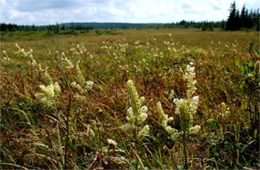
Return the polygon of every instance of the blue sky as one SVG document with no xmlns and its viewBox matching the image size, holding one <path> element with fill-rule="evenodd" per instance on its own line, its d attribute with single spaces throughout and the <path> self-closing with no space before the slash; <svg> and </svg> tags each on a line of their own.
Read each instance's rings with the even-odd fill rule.
<svg viewBox="0 0 260 170">
<path fill-rule="evenodd" d="M 179 21 L 183 19 L 187 20 L 200 21 L 208 20 L 209 21 L 218 21 L 224 19 L 226 19 L 229 13 L 228 10 L 233 0 L 0 0 L 0 22 L 23 24 L 30 24 L 41 25 L 68 22 L 121 22 L 144 23 L 166 23 Z M 240 8 L 245 4 L 247 8 L 252 9 L 251 8 L 255 9 L 260 7 L 260 0 L 236 0 L 237 7 Z"/>
</svg>

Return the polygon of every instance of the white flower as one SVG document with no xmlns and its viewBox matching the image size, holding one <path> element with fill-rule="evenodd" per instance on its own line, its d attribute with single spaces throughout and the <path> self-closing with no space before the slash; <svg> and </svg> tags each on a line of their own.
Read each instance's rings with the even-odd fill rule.
<svg viewBox="0 0 260 170">
<path fill-rule="evenodd" d="M 141 113 L 137 118 L 137 124 L 140 125 L 146 120 L 148 116 L 147 113 Z"/>
<path fill-rule="evenodd" d="M 173 141 L 178 140 L 179 140 L 181 136 L 183 133 L 184 132 L 176 132 L 172 134 L 171 137 L 171 138 Z"/>
<path fill-rule="evenodd" d="M 47 85 L 49 86 L 41 85 L 39 86 L 42 92 L 38 93 L 35 94 L 35 97 L 41 101 L 39 102 L 41 102 L 48 106 L 52 106 L 54 103 L 54 97 L 60 94 L 61 91 L 60 88 L 59 84 L 57 82 L 53 85 L 54 84 Z"/>
<path fill-rule="evenodd" d="M 197 89 L 195 85 L 196 85 L 197 81 L 195 79 L 194 81 L 195 75 L 195 67 L 188 65 L 187 64 L 186 69 L 183 77 L 187 82 L 187 90 L 186 92 L 187 98 L 191 98 Z"/>
<path fill-rule="evenodd" d="M 191 134 L 197 134 L 199 131 L 201 127 L 199 125 L 193 126 L 193 115 L 197 112 L 199 101 L 199 96 L 194 96 L 196 90 L 197 90 L 196 86 L 195 86 L 197 82 L 195 79 L 195 67 L 193 67 L 193 63 L 191 61 L 190 65 L 187 65 L 183 77 L 187 82 L 187 85 L 186 98 L 180 98 L 182 99 L 175 98 L 172 102 L 176 104 L 175 110 L 175 114 L 179 116 L 180 118 L 180 127 L 181 127 L 180 131 L 168 125 L 168 122 L 173 120 L 173 118 L 172 117 L 168 118 L 168 115 L 164 114 L 162 107 L 160 102 L 157 103 L 157 109 L 159 113 L 162 124 L 162 125 L 167 132 L 171 137 L 172 140 L 174 141 L 179 139 L 183 133 L 187 131 Z M 173 93 L 169 96 L 171 100 L 173 95 L 174 97 L 174 92 L 170 92 Z"/>
<path fill-rule="evenodd" d="M 113 146 L 114 148 L 117 144 L 117 142 L 116 141 L 111 139 L 107 139 L 108 144 Z"/>
<path fill-rule="evenodd" d="M 63 60 L 67 63 L 64 64 L 67 66 L 64 66 L 68 69 L 74 68 L 74 66 L 70 60 L 66 57 L 61 59 Z M 64 55 L 65 55 L 65 54 L 64 53 Z"/>
<path fill-rule="evenodd" d="M 46 96 L 53 98 L 55 93 L 54 92 L 54 88 L 53 84 L 51 84 L 47 86 L 43 85 L 38 86 L 40 87 L 42 92 L 46 94 Z"/>
<path fill-rule="evenodd" d="M 81 88 L 80 84 L 77 84 L 74 80 L 71 84 L 72 87 L 76 89 L 81 93 L 84 93 L 84 91 L 82 87 Z"/>
<path fill-rule="evenodd" d="M 77 93 L 74 95 L 74 98 L 78 101 L 83 102 L 81 101 L 86 101 L 86 97 L 81 95 Z"/>
<path fill-rule="evenodd" d="M 168 132 L 167 133 L 171 135 L 172 134 L 178 131 L 170 126 L 168 126 L 164 129 Z"/>
<path fill-rule="evenodd" d="M 199 130 L 200 132 L 201 126 L 197 125 L 195 126 L 190 128 L 189 131 L 190 134 L 198 134 Z"/>
<path fill-rule="evenodd" d="M 226 105 L 223 101 L 221 104 L 221 112 L 222 116 L 224 119 L 228 119 L 229 114 L 230 116 L 229 107 L 228 109 Z"/>
<path fill-rule="evenodd" d="M 142 128 L 143 124 L 147 118 L 148 116 L 147 111 L 148 113 L 148 109 L 147 106 L 142 106 L 142 105 L 144 101 L 144 97 L 139 97 L 139 96 L 132 80 L 128 80 L 127 85 L 130 103 L 130 106 L 127 111 L 127 115 L 126 119 L 128 120 L 128 123 L 120 127 L 126 131 L 132 131 L 132 134 L 136 134 L 133 132 L 137 130 L 138 133 L 137 136 L 138 139 L 141 139 L 142 136 L 148 135 L 149 131 L 149 127 L 150 126 L 146 125 Z"/>
<path fill-rule="evenodd" d="M 150 130 L 149 125 L 145 125 L 139 132 L 137 136 L 138 140 L 139 139 L 145 136 L 149 136 L 149 132 Z"/>
<path fill-rule="evenodd" d="M 173 117 L 169 117 L 168 119 L 168 115 L 164 113 L 163 108 L 162 110 L 162 106 L 160 102 L 158 102 L 157 105 L 157 110 L 159 114 L 161 120 L 162 126 L 162 127 L 166 129 L 167 132 L 169 130 L 170 125 L 168 128 L 168 122 L 169 122 L 173 121 Z M 167 130 L 166 128 L 167 128 L 169 129 Z"/>
<path fill-rule="evenodd" d="M 129 109 L 127 111 L 128 114 L 126 118 L 129 122 L 134 123 L 136 118 L 133 112 L 133 111 L 132 107 L 129 107 Z"/>
<path fill-rule="evenodd" d="M 141 113 L 147 113 L 148 111 L 148 110 L 147 106 L 142 106 L 141 109 Z"/>
<path fill-rule="evenodd" d="M 61 89 L 58 83 L 56 82 L 55 81 L 54 87 L 54 91 L 57 95 L 61 93 Z"/>
<path fill-rule="evenodd" d="M 174 98 L 174 94 L 175 94 L 174 90 L 171 90 L 168 98 L 171 100 Z"/>
<path fill-rule="evenodd" d="M 85 77 L 83 75 L 79 66 L 80 62 L 80 60 L 79 60 L 76 65 L 76 71 L 78 79 L 78 83 L 79 82 L 81 86 L 84 86 L 85 82 Z"/>
<path fill-rule="evenodd" d="M 90 91 L 92 89 L 94 82 L 92 81 L 88 81 L 87 80 L 86 85 L 85 87 L 86 91 Z"/>
</svg>

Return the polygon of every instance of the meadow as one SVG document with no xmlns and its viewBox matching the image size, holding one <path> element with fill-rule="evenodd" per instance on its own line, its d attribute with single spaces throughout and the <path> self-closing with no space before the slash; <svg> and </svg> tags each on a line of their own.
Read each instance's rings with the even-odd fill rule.
<svg viewBox="0 0 260 170">
<path fill-rule="evenodd" d="M 259 32 L 225 32 L 221 31 L 207 32 L 194 29 L 121 29 L 109 31 L 104 30 L 96 31 L 92 30 L 87 32 L 72 35 L 35 36 L 20 33 L 4 38 L 0 43 L 1 50 L 0 71 L 0 107 L 1 111 L 0 124 L 0 168 L 5 169 L 148 169 L 240 169 L 260 168 L 259 149 L 260 74 L 259 37 Z"/>
</svg>

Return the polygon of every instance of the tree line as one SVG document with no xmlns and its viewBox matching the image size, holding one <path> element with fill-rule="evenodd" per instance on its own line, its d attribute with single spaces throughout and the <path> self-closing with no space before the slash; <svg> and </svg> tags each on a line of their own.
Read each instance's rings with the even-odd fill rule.
<svg viewBox="0 0 260 170">
<path fill-rule="evenodd" d="M 61 25 L 57 23 L 56 25 L 37 26 L 33 25 L 21 25 L 13 24 L 9 23 L 9 24 L 4 23 L 0 23 L 0 31 L 34 31 L 46 31 L 55 33 L 59 33 L 61 29 L 62 30 L 87 30 L 94 29 L 91 27 L 84 27 L 80 25 L 74 26 L 73 23 L 68 26 L 66 26 L 62 24 Z"/>
<path fill-rule="evenodd" d="M 230 13 L 226 23 L 225 30 L 229 30 L 234 31 L 232 30 L 248 29 L 255 28 L 258 32 L 259 30 L 259 19 L 260 21 L 259 9 L 255 10 L 251 9 L 250 12 L 247 8 L 246 10 L 245 4 L 242 8 L 240 12 L 236 7 L 236 5 L 235 0 L 231 5 L 230 9 Z"/>
<path fill-rule="evenodd" d="M 226 22 L 224 21 L 203 21 L 199 22 L 189 21 L 182 20 L 182 21 L 174 23 L 166 24 L 162 26 L 165 28 L 195 28 L 202 29 L 204 31 L 214 31 L 214 28 L 217 28 L 224 29 L 225 27 Z"/>
</svg>

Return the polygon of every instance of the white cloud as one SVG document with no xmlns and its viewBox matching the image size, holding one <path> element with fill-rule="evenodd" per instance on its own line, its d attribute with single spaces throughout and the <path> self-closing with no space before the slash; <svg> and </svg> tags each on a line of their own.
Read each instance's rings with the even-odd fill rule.
<svg viewBox="0 0 260 170">
<path fill-rule="evenodd" d="M 226 19 L 228 17 L 230 5 L 233 1 L 233 0 L 176 0 L 132 0 L 130 1 L 122 0 L 49 0 L 0 0 L 0 21 L 3 22 L 22 24 L 35 24 L 39 25 L 46 24 L 52 24 L 66 22 L 112 22 L 158 22 L 158 23 L 173 22 L 179 21 L 183 19 L 188 20 L 202 21 L 207 20 L 214 20 L 214 21 Z M 260 1 L 254 0 L 237 0 L 237 7 L 241 9 L 244 3 L 247 8 L 254 8 L 260 6 Z"/>
</svg>

